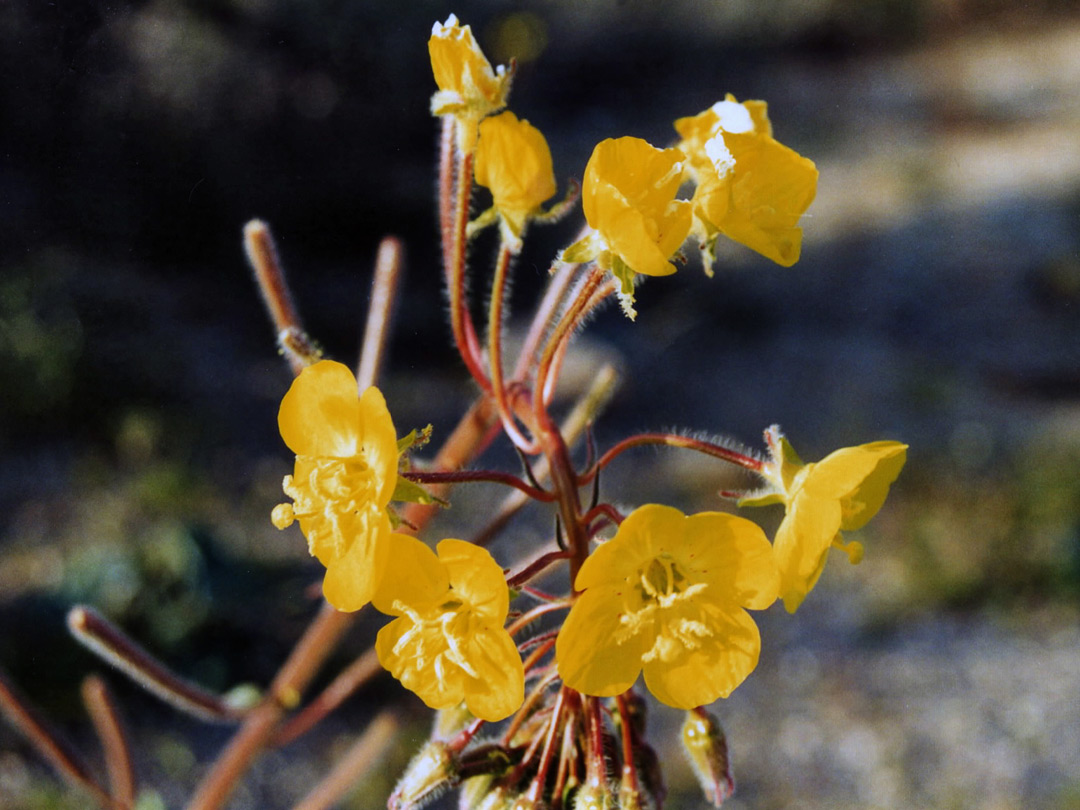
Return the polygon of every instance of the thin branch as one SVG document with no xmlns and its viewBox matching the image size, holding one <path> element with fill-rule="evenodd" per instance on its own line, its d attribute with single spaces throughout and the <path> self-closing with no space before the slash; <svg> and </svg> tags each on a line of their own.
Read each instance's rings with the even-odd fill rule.
<svg viewBox="0 0 1080 810">
<path fill-rule="evenodd" d="M 370 300 L 357 376 L 360 392 L 377 382 L 389 335 L 390 323 L 401 273 L 403 247 L 400 240 L 392 236 L 386 236 L 380 243 L 376 260 Z"/>
<path fill-rule="evenodd" d="M 135 804 L 136 789 L 130 749 L 115 702 L 104 680 L 94 675 L 85 678 L 82 685 L 82 697 L 102 747 L 111 795 L 121 808 L 133 808 Z"/>
<path fill-rule="evenodd" d="M 372 769 L 389 750 L 389 743 L 398 728 L 398 722 L 389 711 L 384 711 L 375 717 L 357 740 L 326 777 L 312 789 L 302 801 L 295 806 L 294 810 L 327 810 L 343 798 L 359 779 Z"/>
<path fill-rule="evenodd" d="M 667 446 L 691 450 L 705 454 L 758 473 L 764 468 L 764 462 L 759 459 L 717 443 L 672 433 L 642 433 L 627 438 L 619 442 L 605 453 L 585 472 L 577 479 L 581 485 L 588 483 L 597 473 L 613 461 L 618 455 L 632 448 L 649 445 Z"/>
<path fill-rule="evenodd" d="M 488 323 L 488 356 L 491 385 L 496 401 L 504 431 L 517 449 L 527 453 L 534 453 L 539 450 L 535 440 L 524 435 L 518 427 L 513 413 L 508 402 L 502 367 L 502 338 L 504 317 L 503 310 L 510 264 L 514 251 L 504 238 L 500 244 L 495 270 L 490 301 Z"/>
<path fill-rule="evenodd" d="M 551 502 L 555 498 L 550 492 L 534 487 L 514 475 L 500 471 L 484 470 L 463 470 L 448 472 L 434 472 L 418 470 L 408 470 L 399 474 L 414 483 L 433 484 L 479 482 L 498 483 L 513 487 L 523 493 L 528 497 L 543 502 Z"/>
<path fill-rule="evenodd" d="M 90 606 L 77 606 L 68 611 L 67 622 L 69 629 L 76 640 L 157 697 L 184 712 L 207 722 L 222 723 L 237 722 L 243 714 L 227 704 L 224 699 L 178 676 Z"/>
<path fill-rule="evenodd" d="M 247 222 L 243 231 L 245 252 L 255 276 L 267 310 L 273 322 L 280 342 L 289 333 L 303 333 L 303 328 L 293 302 L 290 290 L 269 228 L 265 222 L 257 219 Z M 288 351 L 288 345 L 282 341 L 282 347 L 295 375 L 306 365 L 301 355 Z"/>
<path fill-rule="evenodd" d="M 374 649 L 370 649 L 349 664 L 314 700 L 282 726 L 273 741 L 276 746 L 286 745 L 304 734 L 338 707 L 363 685 L 382 670 Z"/>
<path fill-rule="evenodd" d="M 507 586 L 515 588 L 526 583 L 550 566 L 559 561 L 569 558 L 570 553 L 564 550 L 545 553 L 532 561 L 519 571 L 507 577 Z"/>
<path fill-rule="evenodd" d="M 20 732 L 36 750 L 66 782 L 88 792 L 102 808 L 114 808 L 114 803 L 104 789 L 90 773 L 77 753 L 53 731 L 49 728 L 36 712 L 20 697 L 4 673 L 0 670 L 0 711 L 12 726 Z"/>
<path fill-rule="evenodd" d="M 617 372 L 611 364 L 605 364 L 597 373 L 588 391 L 579 399 L 570 413 L 564 420 L 560 428 L 568 444 L 574 444 L 588 425 L 610 400 L 616 390 L 618 379 Z M 497 510 L 496 515 L 471 541 L 484 546 L 493 539 L 519 510 L 529 502 L 528 496 L 518 490 L 507 495 Z M 536 481 L 543 481 L 549 474 L 549 463 L 546 457 L 541 457 L 530 468 Z"/>
</svg>

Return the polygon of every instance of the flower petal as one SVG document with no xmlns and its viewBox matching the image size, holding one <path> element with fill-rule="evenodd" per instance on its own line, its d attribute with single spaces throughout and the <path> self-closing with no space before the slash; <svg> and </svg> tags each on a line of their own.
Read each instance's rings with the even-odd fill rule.
<svg viewBox="0 0 1080 810">
<path fill-rule="evenodd" d="M 621 586 L 598 585 L 581 594 L 573 606 L 558 635 L 556 646 L 556 658 L 559 675 L 567 686 L 589 695 L 600 696 L 613 696 L 622 693 L 631 687 L 641 671 L 641 658 L 645 650 L 642 634 L 629 634 L 621 619 L 623 613 L 620 607 L 629 596 Z"/>
<path fill-rule="evenodd" d="M 788 611 L 793 613 L 819 578 L 829 548 L 840 530 L 841 510 L 839 502 L 835 500 L 816 499 L 801 491 L 789 506 L 786 514 L 776 534 L 774 549 L 780 574 L 780 594 Z"/>
<path fill-rule="evenodd" d="M 323 360 L 302 370 L 293 382 L 281 403 L 278 420 L 281 435 L 286 444 L 295 454 L 338 458 L 355 456 L 359 443 L 360 409 L 356 379 L 347 367 L 334 361 Z"/>
<path fill-rule="evenodd" d="M 449 578 L 445 567 L 433 551 L 421 541 L 408 535 L 396 533 L 391 536 L 392 550 L 388 557 L 381 582 L 372 599 L 374 605 L 380 612 L 390 615 L 401 615 L 401 611 L 393 606 L 396 601 L 411 607 L 432 605 L 445 597 L 450 586 Z"/>
<path fill-rule="evenodd" d="M 779 588 L 779 573 L 773 549 L 761 528 L 753 522 L 727 513 L 708 512 L 691 515 L 685 521 L 683 540 L 672 554 L 696 581 L 706 582 L 730 599 L 747 608 L 765 609 L 777 599 Z"/>
<path fill-rule="evenodd" d="M 432 663 L 437 651 L 426 649 L 427 658 L 416 655 L 421 642 L 407 634 L 420 632 L 410 617 L 402 616 L 392 621 L 381 629 L 377 636 L 375 647 L 380 664 L 427 705 L 434 709 L 445 709 L 453 707 L 462 701 L 465 691 L 465 676 L 461 670 L 452 665 L 437 673 Z M 432 640 L 427 638 L 429 647 Z"/>
<path fill-rule="evenodd" d="M 476 678 L 468 677 L 465 684 L 465 701 L 472 714 L 482 719 L 493 722 L 504 719 L 520 707 L 524 699 L 524 671 L 521 656 L 514 641 L 502 626 L 485 629 L 478 629 L 467 644 L 467 658 L 480 677 Z"/>
<path fill-rule="evenodd" d="M 678 544 L 684 530 L 685 515 L 676 508 L 660 504 L 646 504 L 634 510 L 622 521 L 614 537 L 597 547 L 580 568 L 573 586 L 580 591 L 602 583 L 637 583 L 642 565 L 665 551 L 672 551 Z"/>
<path fill-rule="evenodd" d="M 703 620 L 713 633 L 702 639 L 695 648 L 684 647 L 682 652 L 673 659 L 647 661 L 644 665 L 645 685 L 659 701 L 676 708 L 689 709 L 708 704 L 721 697 L 727 697 L 756 667 L 760 651 L 760 634 L 754 621 L 745 611 L 732 604 L 717 606 L 708 602 L 708 608 L 700 614 L 690 606 L 679 612 L 692 611 L 694 619 Z"/>
<path fill-rule="evenodd" d="M 379 389 L 373 386 L 366 389 L 359 399 L 359 452 L 373 472 L 377 487 L 376 502 L 381 506 L 386 506 L 390 500 L 396 485 L 399 453 L 398 452 L 396 431 L 384 397 Z"/>
<path fill-rule="evenodd" d="M 455 539 L 443 539 L 437 546 L 438 558 L 445 567 L 452 590 L 467 602 L 474 614 L 484 617 L 500 628 L 508 613 L 509 601 L 509 591 L 502 569 L 487 550 L 472 543 Z"/>
<path fill-rule="evenodd" d="M 347 517 L 342 520 L 342 526 L 350 536 L 350 542 L 344 554 L 331 559 L 322 560 L 327 568 L 323 584 L 323 591 L 325 599 L 338 610 L 348 612 L 358 610 L 371 601 L 383 577 L 387 564 L 392 533 L 389 520 L 384 511 L 371 509 L 366 513 Z"/>
</svg>

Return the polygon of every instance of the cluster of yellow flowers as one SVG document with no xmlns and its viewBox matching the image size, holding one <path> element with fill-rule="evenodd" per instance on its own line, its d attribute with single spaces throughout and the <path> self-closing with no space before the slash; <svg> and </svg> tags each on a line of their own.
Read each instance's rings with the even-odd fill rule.
<svg viewBox="0 0 1080 810">
<path fill-rule="evenodd" d="M 757 627 L 746 610 L 764 610 L 780 597 L 793 613 L 820 577 L 830 546 L 847 549 L 854 563 L 862 556 L 858 544 L 843 545 L 841 531 L 861 528 L 880 509 L 906 458 L 906 445 L 888 440 L 835 451 L 821 462 L 804 465 L 775 426 L 766 433 L 772 455 L 761 471 L 767 486 L 739 502 L 746 507 L 782 503 L 787 511 L 772 545 L 754 522 L 731 514 L 710 512 L 687 516 L 672 507 L 650 504 L 639 507 L 589 556 L 573 581 L 579 595 L 557 637 L 558 673 L 566 684 L 587 695 L 614 696 L 629 689 L 643 670 L 648 689 L 667 705 L 689 709 L 729 695 L 756 666 L 761 645 Z M 436 554 L 415 538 L 392 531 L 388 506 L 397 481 L 398 449 L 392 420 L 381 393 L 373 387 L 359 394 L 351 370 L 326 359 L 302 370 L 283 400 L 278 418 L 282 437 L 297 457 L 294 474 L 285 478 L 284 488 L 295 504 L 279 504 L 272 517 L 279 529 L 298 519 L 312 552 L 325 566 L 324 597 L 339 610 L 354 611 L 371 602 L 382 612 L 398 618 L 380 632 L 376 648 L 382 665 L 433 708 L 448 709 L 464 700 L 476 717 L 498 721 L 519 708 L 523 697 L 523 670 L 516 646 L 504 629 L 510 595 L 503 572 L 488 551 L 455 538 L 441 541 Z"/>
<path fill-rule="evenodd" d="M 700 240 L 708 273 L 720 233 L 786 267 L 799 260 L 802 233 L 797 223 L 814 199 L 818 174 L 813 162 L 774 140 L 765 101 L 738 102 L 730 95 L 698 115 L 679 119 L 673 124 L 681 139 L 675 148 L 659 149 L 636 137 L 606 139 L 596 146 L 584 172 L 583 207 L 590 233 L 562 253 L 564 262 L 596 262 L 619 278 L 625 307 L 631 312 L 635 275 L 662 276 L 676 272 L 671 260 L 691 233 Z M 551 155 L 542 133 L 510 112 L 488 118 L 484 117 L 505 107 L 511 77 L 501 65 L 497 73 L 477 45 L 469 26 L 461 27 L 454 16 L 435 26 L 428 46 L 439 90 L 432 99 L 433 113 L 453 116 L 458 125 L 462 150 L 476 149 L 476 181 L 491 191 L 498 216 L 507 231 L 519 240 L 527 221 L 556 191 Z M 675 198 L 687 179 L 696 185 L 691 201 Z"/>
<path fill-rule="evenodd" d="M 793 613 L 818 581 L 832 546 L 859 562 L 862 546 L 843 542 L 842 532 L 859 529 L 880 509 L 906 458 L 906 445 L 887 440 L 838 450 L 819 462 L 804 464 L 775 426 L 765 431 L 769 454 L 764 460 L 698 441 L 699 448 L 758 474 L 762 488 L 740 495 L 740 507 L 782 504 L 786 513 L 771 543 L 757 523 L 722 511 L 687 515 L 667 505 L 645 504 L 623 517 L 612 507 L 579 511 L 576 489 L 600 470 L 578 475 L 567 469 L 553 491 L 521 484 L 539 500 L 556 502 L 582 538 L 544 558 L 570 561 L 572 592 L 549 600 L 569 613 L 545 646 L 513 638 L 528 622 L 505 624 L 524 579 L 509 577 L 486 549 L 459 539 L 442 539 L 436 550 L 403 531 L 392 501 L 410 500 L 419 477 L 404 472 L 408 439 L 399 441 L 383 396 L 374 386 L 362 391 L 349 368 L 324 359 L 302 369 L 280 406 L 279 423 L 283 440 L 296 455 L 295 470 L 283 483 L 292 502 L 275 508 L 272 522 L 281 529 L 298 521 L 312 552 L 325 566 L 324 597 L 339 610 L 352 612 L 369 603 L 392 619 L 379 633 L 375 648 L 382 665 L 433 709 L 449 709 L 463 703 L 475 718 L 497 722 L 522 709 L 530 661 L 554 648 L 553 678 L 578 696 L 617 697 L 628 693 L 643 672 L 647 689 L 664 704 L 690 710 L 729 695 L 757 665 L 762 639 L 750 611 L 764 610 L 780 598 Z M 604 140 L 596 146 L 582 176 L 585 234 L 560 254 L 561 266 L 584 265 L 605 277 L 631 316 L 636 276 L 675 273 L 674 259 L 691 233 L 699 242 L 708 271 L 721 233 L 786 267 L 798 260 L 801 244 L 800 218 L 814 198 L 818 173 L 812 162 L 774 140 L 764 101 L 737 102 L 731 95 L 701 113 L 675 122 L 678 145 L 661 149 L 632 136 Z M 452 127 L 457 166 L 445 175 L 465 188 L 444 210 L 467 212 L 473 182 L 491 191 L 492 205 L 460 230 L 467 235 L 498 221 L 503 249 L 516 254 L 530 221 L 552 215 L 541 208 L 556 192 L 551 154 L 541 132 L 505 109 L 512 71 L 492 68 L 468 28 L 452 17 L 434 27 L 428 48 L 437 85 L 431 109 Z M 548 423 L 546 392 L 532 397 L 518 377 L 514 409 L 493 348 L 487 377 L 479 351 L 471 369 L 483 389 L 503 406 L 504 427 L 518 417 L 538 439 L 534 447 L 512 424 L 507 433 L 525 453 L 545 452 L 553 466 L 569 463 Z M 566 349 L 560 342 L 576 321 L 563 330 L 543 326 L 537 334 L 554 334 L 547 359 Z M 455 335 L 467 349 L 477 341 L 468 323 Z M 444 221 L 444 236 L 463 257 L 464 249 Z M 599 282 L 579 294 L 591 302 L 599 295 Z M 688 181 L 696 186 L 690 200 L 676 196 Z M 597 535 L 606 522 L 617 527 L 608 540 Z M 539 649 L 524 665 L 521 649 Z M 656 442 L 691 447 L 689 439 Z"/>
</svg>

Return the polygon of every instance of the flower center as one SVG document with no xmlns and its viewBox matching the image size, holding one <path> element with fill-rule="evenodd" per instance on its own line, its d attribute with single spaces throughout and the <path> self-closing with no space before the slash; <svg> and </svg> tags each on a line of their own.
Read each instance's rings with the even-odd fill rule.
<svg viewBox="0 0 1080 810">
<path fill-rule="evenodd" d="M 651 646 L 642 655 L 642 661 L 660 660 L 666 662 L 673 661 L 686 650 L 697 649 L 702 639 L 713 635 L 712 630 L 695 615 L 700 613 L 695 604 L 697 595 L 706 588 L 706 583 L 692 582 L 670 555 L 662 554 L 650 560 L 641 570 L 635 589 L 640 599 L 639 607 L 626 609 L 619 619 L 622 625 L 617 638 L 620 644 L 642 633 L 651 639 Z"/>
<path fill-rule="evenodd" d="M 376 506 L 377 482 L 373 471 L 362 457 L 338 458 L 297 456 L 297 471 L 301 475 L 285 476 L 282 489 L 294 502 L 287 516 L 280 521 L 286 525 L 296 519 L 311 521 L 305 528 L 310 546 L 321 551 L 331 551 L 336 557 L 346 552 L 350 538 L 349 533 L 342 531 L 341 521 Z"/>
<path fill-rule="evenodd" d="M 476 679 L 480 676 L 466 658 L 463 646 L 472 633 L 473 622 L 470 607 L 461 600 L 452 598 L 433 608 L 420 612 L 396 600 L 393 608 L 409 618 L 413 625 L 399 639 L 392 650 L 395 655 L 409 657 L 412 663 L 411 667 L 419 672 L 432 671 L 440 682 L 444 682 L 455 668 Z"/>
</svg>

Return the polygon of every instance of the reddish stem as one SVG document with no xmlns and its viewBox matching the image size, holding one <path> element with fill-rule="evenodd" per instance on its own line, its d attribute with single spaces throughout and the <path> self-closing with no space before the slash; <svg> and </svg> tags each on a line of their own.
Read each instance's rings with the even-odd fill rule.
<svg viewBox="0 0 1080 810">
<path fill-rule="evenodd" d="M 571 555 L 567 550 L 545 553 L 527 565 L 520 571 L 508 577 L 507 582 L 509 587 L 515 588 L 529 581 L 551 565 L 561 560 L 568 559 Z"/>
<path fill-rule="evenodd" d="M 619 442 L 600 457 L 595 464 L 579 477 L 579 484 L 587 484 L 602 469 L 612 462 L 617 456 L 632 448 L 648 445 L 659 445 L 694 450 L 744 468 L 759 474 L 764 468 L 765 462 L 723 446 L 703 440 L 671 433 L 644 433 L 629 437 Z"/>
<path fill-rule="evenodd" d="M 439 471 L 431 471 L 409 470 L 401 473 L 402 477 L 415 483 L 438 484 L 476 482 L 488 482 L 505 484 L 521 491 L 533 499 L 544 502 L 551 502 L 555 500 L 555 496 L 551 493 L 532 486 L 516 476 L 498 471 L 479 470 Z"/>
</svg>

